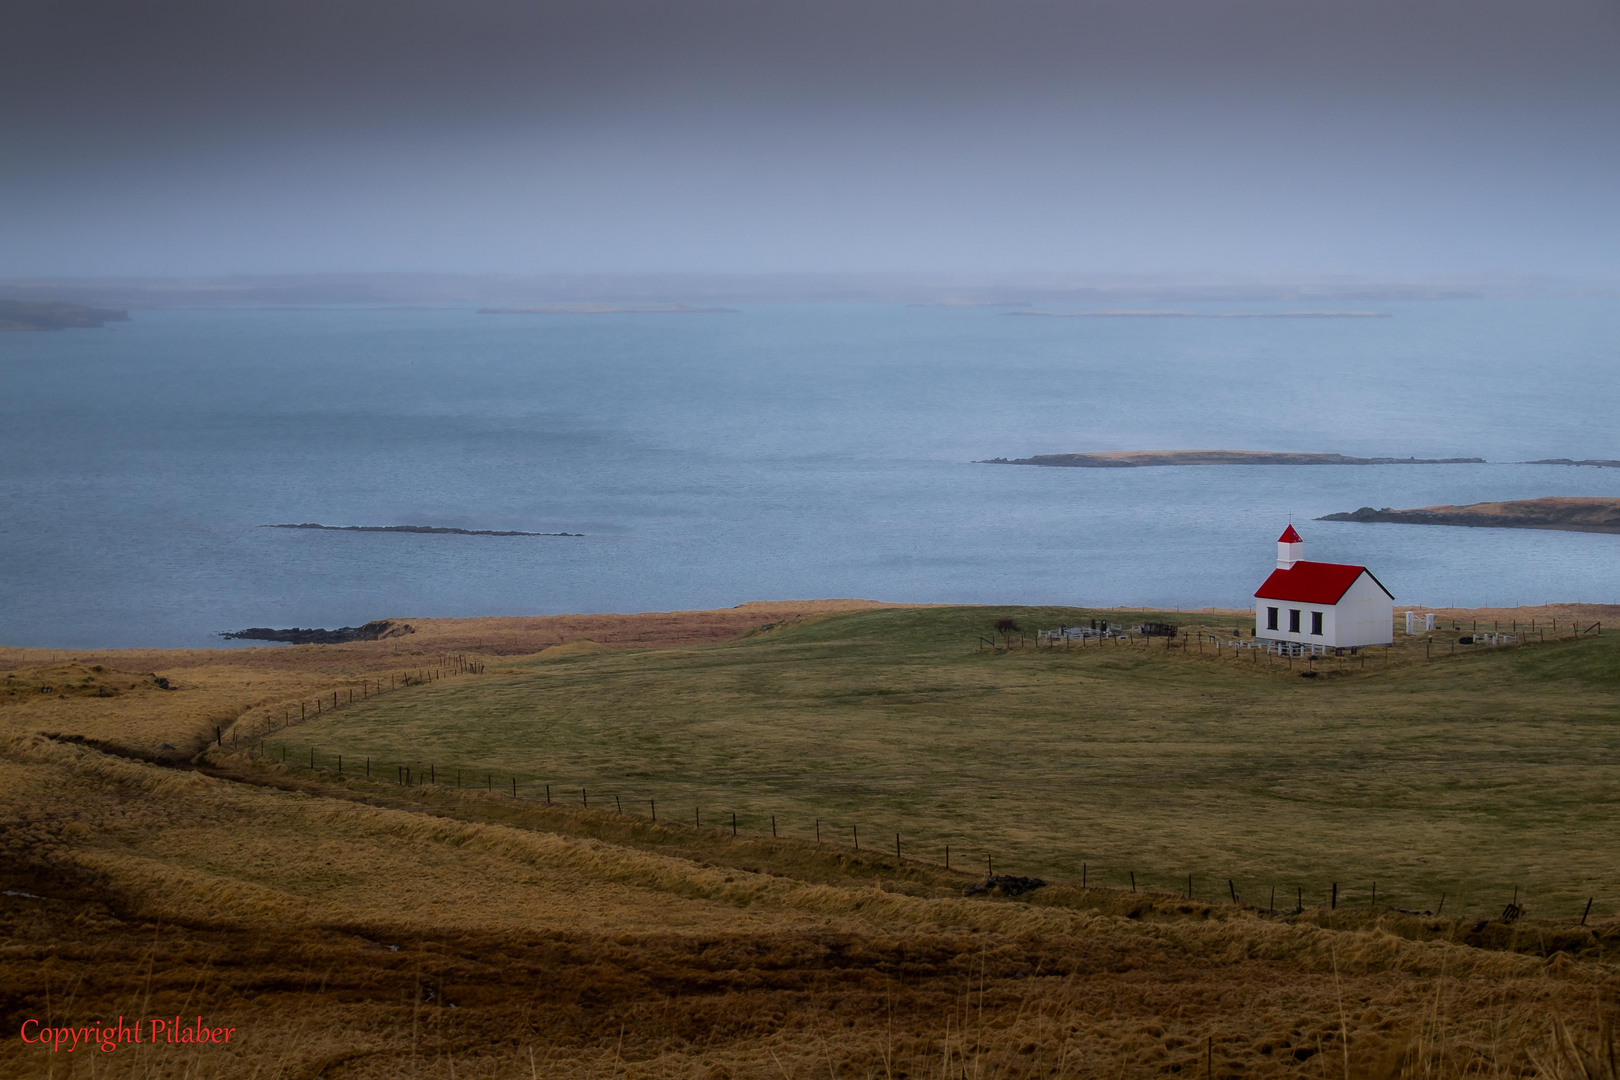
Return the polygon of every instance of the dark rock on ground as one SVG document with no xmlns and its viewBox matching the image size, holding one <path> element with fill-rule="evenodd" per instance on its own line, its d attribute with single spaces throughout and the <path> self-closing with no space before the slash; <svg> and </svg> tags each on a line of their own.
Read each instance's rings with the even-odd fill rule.
<svg viewBox="0 0 1620 1080">
<path fill-rule="evenodd" d="M 991 875 L 986 878 L 984 882 L 971 885 L 964 890 L 964 896 L 984 895 L 1007 896 L 1015 896 L 1034 891 L 1047 885 L 1045 881 L 1039 878 L 1010 875 Z"/>
</svg>

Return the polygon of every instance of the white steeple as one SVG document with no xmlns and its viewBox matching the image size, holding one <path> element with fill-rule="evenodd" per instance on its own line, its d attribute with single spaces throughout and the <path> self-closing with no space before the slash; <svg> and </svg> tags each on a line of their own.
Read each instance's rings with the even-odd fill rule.
<svg viewBox="0 0 1620 1080">
<path fill-rule="evenodd" d="M 1303 559 L 1303 540 L 1290 523 L 1284 533 L 1279 537 L 1277 565 L 1278 569 L 1289 569 L 1297 562 Z"/>
</svg>

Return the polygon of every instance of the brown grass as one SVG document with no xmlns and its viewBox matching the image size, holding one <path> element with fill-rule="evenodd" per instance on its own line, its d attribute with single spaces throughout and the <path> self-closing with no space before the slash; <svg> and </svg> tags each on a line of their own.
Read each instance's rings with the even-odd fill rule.
<svg viewBox="0 0 1620 1080">
<path fill-rule="evenodd" d="M 123 658 L 120 672 L 176 672 L 180 690 L 80 688 L 62 700 L 0 699 L 0 1022 L 6 1029 L 0 1076 L 237 1078 L 532 1077 L 828 1078 L 1255 1077 L 1526 1076 L 1576 1076 L 1572 1048 L 1594 1048 L 1620 985 L 1620 920 L 1607 916 L 1575 935 L 1569 920 L 1475 926 L 1382 912 L 1309 911 L 1295 917 L 1129 891 L 1054 887 L 1017 900 L 962 898 L 965 875 L 881 855 L 744 837 L 482 793 L 398 788 L 221 755 L 211 773 L 156 766 L 36 734 L 38 720 L 140 749 L 155 738 L 173 742 L 215 710 L 379 670 L 409 654 L 346 646 Z M 63 1024 L 197 1013 L 240 1032 L 230 1047 L 153 1047 L 52 1055 L 16 1038 L 27 1017 Z M 66 683 L 82 669 L 53 669 L 48 655 L 20 667 Z M 113 657 L 74 654 L 85 670 Z"/>
<path fill-rule="evenodd" d="M 203 650 L 53 650 L 0 647 L 0 731 L 67 732 L 153 754 L 165 741 L 192 755 L 217 727 L 297 713 L 299 705 L 336 691 L 345 696 L 364 679 L 405 675 L 440 665 L 450 653 L 487 661 L 534 654 L 559 644 L 589 641 L 609 648 L 653 648 L 712 643 L 764 625 L 824 616 L 832 613 L 908 606 L 861 600 L 752 602 L 724 610 L 520 618 L 406 619 L 415 633 L 382 641 L 330 646 L 253 647 Z M 158 691 L 155 678 L 168 679 L 171 691 Z M 52 686 L 53 694 L 39 693 L 41 686 Z"/>
</svg>

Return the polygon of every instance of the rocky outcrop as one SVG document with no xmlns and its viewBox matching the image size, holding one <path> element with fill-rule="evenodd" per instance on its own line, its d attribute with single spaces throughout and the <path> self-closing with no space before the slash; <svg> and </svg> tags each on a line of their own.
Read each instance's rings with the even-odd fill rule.
<svg viewBox="0 0 1620 1080">
<path fill-rule="evenodd" d="M 450 527 L 437 527 L 417 525 L 379 526 L 331 526 L 315 523 L 279 524 L 262 526 L 266 528 L 341 531 L 398 533 L 509 537 L 579 537 L 584 535 L 564 532 L 552 533 L 540 533 L 500 530 L 472 530 Z"/>
<path fill-rule="evenodd" d="M 1577 460 L 1566 458 L 1557 458 L 1553 459 L 1540 459 L 1532 461 L 1523 462 L 1523 464 L 1536 464 L 1620 468 L 1620 460 L 1608 459 L 1587 459 Z"/>
<path fill-rule="evenodd" d="M 1455 505 L 1445 505 L 1408 509 L 1362 507 L 1352 512 L 1325 515 L 1316 520 L 1372 523 L 1391 523 L 1500 528 L 1523 528 L 1589 532 L 1620 533 L 1620 498 L 1600 497 L 1549 497 L 1540 499 Z"/>
<path fill-rule="evenodd" d="M 476 313 L 482 315 L 582 314 L 703 314 L 736 313 L 736 309 L 710 306 L 696 306 L 683 303 L 630 305 L 592 303 L 588 304 L 553 304 L 526 306 L 480 308 Z"/>
<path fill-rule="evenodd" d="M 1207 465 L 1310 465 L 1481 464 L 1485 459 L 1475 457 L 1431 459 L 1384 457 L 1354 457 L 1333 453 L 1308 453 L 1214 450 L 1145 450 L 1040 455 L 1021 459 L 992 458 L 980 463 L 1098 468 Z"/>
<path fill-rule="evenodd" d="M 130 320 L 127 311 L 97 308 L 58 301 L 22 301 L 0 300 L 0 331 L 43 331 L 73 328 L 101 328 L 108 322 Z"/>
<path fill-rule="evenodd" d="M 376 620 L 359 627 L 342 627 L 335 630 L 312 628 L 276 629 L 257 627 L 235 632 L 222 632 L 219 636 L 227 639 L 265 641 L 295 644 L 340 644 L 358 641 L 373 641 L 413 634 L 415 630 L 410 624 L 386 620 Z"/>
<path fill-rule="evenodd" d="M 984 895 L 1007 896 L 1018 896 L 1044 887 L 1048 884 L 1041 878 L 1010 875 L 990 875 L 981 883 L 976 883 L 967 887 L 964 891 L 964 896 Z"/>
</svg>

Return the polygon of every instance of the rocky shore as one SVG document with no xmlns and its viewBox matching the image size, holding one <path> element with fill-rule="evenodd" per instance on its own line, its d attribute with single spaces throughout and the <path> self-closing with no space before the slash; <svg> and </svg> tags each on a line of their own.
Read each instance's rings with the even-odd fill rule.
<svg viewBox="0 0 1620 1080">
<path fill-rule="evenodd" d="M 1203 465 L 1376 465 L 1399 464 L 1483 464 L 1485 459 L 1475 457 L 1430 459 L 1387 457 L 1355 457 L 1334 453 L 1306 453 L 1218 450 L 1144 450 L 1040 455 L 1019 459 L 993 458 L 979 463 L 1095 468 L 1118 468 Z"/>
<path fill-rule="evenodd" d="M 1607 533 L 1620 533 L 1620 497 L 1547 497 L 1539 499 L 1455 505 L 1443 505 L 1409 509 L 1363 507 L 1353 512 L 1326 515 L 1316 520 L 1374 523 L 1390 523 L 1500 528 L 1518 528 Z"/>
<path fill-rule="evenodd" d="M 277 524 L 262 526 L 266 528 L 341 531 L 428 534 L 443 534 L 473 536 L 518 537 L 579 537 L 585 535 L 565 532 L 551 533 L 542 533 L 502 530 L 470 530 L 458 528 L 415 525 L 383 526 L 331 526 L 315 523 Z"/>
<path fill-rule="evenodd" d="M 130 321 L 127 311 L 98 308 L 58 301 L 24 301 L 0 300 L 0 331 L 46 331 L 76 328 L 102 328 L 107 322 Z"/>
<path fill-rule="evenodd" d="M 482 315 L 571 314 L 701 314 L 736 313 L 736 309 L 712 306 L 696 306 L 683 303 L 628 305 L 590 303 L 592 304 L 549 304 L 545 305 L 480 308 L 476 313 Z"/>
<path fill-rule="evenodd" d="M 1006 315 L 1060 318 L 1128 318 L 1211 319 L 1385 319 L 1394 317 L 1389 313 L 1369 311 L 1281 311 L 1259 312 L 1201 312 L 1178 310 L 1101 310 L 1074 312 L 1059 312 L 1039 310 L 1006 311 Z"/>
<path fill-rule="evenodd" d="M 412 634 L 416 632 L 410 624 L 387 620 L 376 620 L 359 627 L 343 627 L 333 630 L 314 628 L 275 629 L 262 627 L 255 627 L 233 632 L 223 632 L 218 636 L 231 640 L 249 640 L 296 644 L 341 644 L 358 641 L 374 641 Z"/>
</svg>

